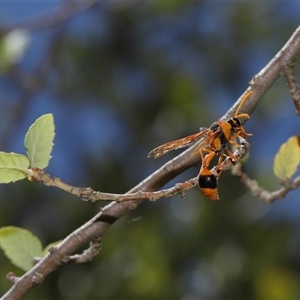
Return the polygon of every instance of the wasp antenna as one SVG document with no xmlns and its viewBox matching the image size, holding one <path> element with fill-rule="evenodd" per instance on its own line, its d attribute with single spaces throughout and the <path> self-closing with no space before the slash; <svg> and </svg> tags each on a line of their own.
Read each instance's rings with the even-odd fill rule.
<svg viewBox="0 0 300 300">
<path fill-rule="evenodd" d="M 245 96 L 244 96 L 239 104 L 239 105 L 235 113 L 234 117 L 238 117 L 238 113 L 240 109 L 243 104 L 253 93 L 253 91 L 248 91 Z M 241 116 L 244 115 L 243 113 Z M 244 114 L 247 115 L 249 114 Z"/>
</svg>

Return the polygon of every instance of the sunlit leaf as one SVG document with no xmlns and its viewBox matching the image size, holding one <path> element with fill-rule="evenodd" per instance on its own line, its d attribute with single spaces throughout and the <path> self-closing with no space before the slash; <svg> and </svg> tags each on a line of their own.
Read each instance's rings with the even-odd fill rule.
<svg viewBox="0 0 300 300">
<path fill-rule="evenodd" d="M 300 138 L 297 136 L 292 136 L 294 137 L 289 138 L 287 142 L 281 145 L 281 146 L 278 152 L 275 157 L 273 169 L 275 174 L 279 179 L 290 178 L 294 175 L 300 162 L 300 149 L 299 142 Z"/>
<path fill-rule="evenodd" d="M 26 178 L 27 174 L 25 173 L 28 171 L 29 165 L 30 164 L 28 159 L 26 156 L 14 153 L 10 153 L 0 152 L 0 183 L 8 183 L 13 182 Z"/>
<path fill-rule="evenodd" d="M 33 265 L 33 261 L 35 257 L 42 257 L 42 245 L 39 239 L 35 236 L 29 231 L 18 227 L 9 226 L 7 227 L 0 228 L 0 246 L 4 252 L 6 256 L 10 259 L 13 264 L 25 271 L 29 270 Z"/>
<path fill-rule="evenodd" d="M 52 151 L 54 135 L 55 135 L 54 129 L 53 114 L 45 114 L 36 120 L 34 124 L 30 126 L 30 127 L 25 137 L 24 143 L 30 163 L 31 168 L 37 167 L 38 168 L 43 169 L 47 167 L 51 158 L 51 151 Z"/>
</svg>

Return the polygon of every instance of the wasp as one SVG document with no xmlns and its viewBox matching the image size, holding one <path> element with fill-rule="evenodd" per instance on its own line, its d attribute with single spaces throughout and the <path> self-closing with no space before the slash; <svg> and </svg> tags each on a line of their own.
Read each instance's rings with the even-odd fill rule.
<svg viewBox="0 0 300 300">
<path fill-rule="evenodd" d="M 198 185 L 204 196 L 212 200 L 219 200 L 218 191 L 218 179 L 223 171 L 222 166 L 223 157 L 229 157 L 233 164 L 236 164 L 237 159 L 229 149 L 229 145 L 234 145 L 239 148 L 240 144 L 236 141 L 238 137 L 245 139 L 247 137 L 253 135 L 246 132 L 241 123 L 240 119 L 243 118 L 249 119 L 251 117 L 246 113 L 239 114 L 242 105 L 253 93 L 252 91 L 248 91 L 242 99 L 233 117 L 226 121 L 222 120 L 219 120 L 215 122 L 208 128 L 195 134 L 166 143 L 156 148 L 149 152 L 148 157 L 154 157 L 155 159 L 163 155 L 172 150 L 176 150 L 182 148 L 189 147 L 201 139 L 203 139 L 195 149 L 193 153 L 200 156 L 202 163 L 198 177 Z M 219 156 L 218 162 L 216 167 L 213 171 L 208 168 L 212 160 L 215 156 Z"/>
</svg>

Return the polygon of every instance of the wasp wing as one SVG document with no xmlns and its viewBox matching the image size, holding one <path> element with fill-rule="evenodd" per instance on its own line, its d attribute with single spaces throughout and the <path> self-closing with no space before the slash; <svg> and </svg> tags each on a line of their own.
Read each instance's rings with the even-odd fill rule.
<svg viewBox="0 0 300 300">
<path fill-rule="evenodd" d="M 154 157 L 155 159 L 163 155 L 172 150 L 176 150 L 182 148 L 188 147 L 192 145 L 206 135 L 207 135 L 208 131 L 209 130 L 205 130 L 198 133 L 182 138 L 166 143 L 150 151 L 147 157 Z"/>
</svg>

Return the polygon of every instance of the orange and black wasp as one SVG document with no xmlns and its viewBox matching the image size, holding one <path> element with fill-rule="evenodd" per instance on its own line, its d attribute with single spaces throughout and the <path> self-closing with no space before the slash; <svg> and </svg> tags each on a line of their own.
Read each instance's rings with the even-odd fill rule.
<svg viewBox="0 0 300 300">
<path fill-rule="evenodd" d="M 157 158 L 165 154 L 169 151 L 191 146 L 192 145 L 201 139 L 203 139 L 199 144 L 194 151 L 195 156 L 200 154 L 202 165 L 198 177 L 199 188 L 205 196 L 212 200 L 219 200 L 218 191 L 218 180 L 223 170 L 221 166 L 223 160 L 223 156 L 229 157 L 234 165 L 236 158 L 229 149 L 229 145 L 234 145 L 239 147 L 239 143 L 235 141 L 239 137 L 245 139 L 245 137 L 253 135 L 246 132 L 241 123 L 240 119 L 243 118 L 249 119 L 251 117 L 246 113 L 239 114 L 239 111 L 244 102 L 250 97 L 253 92 L 249 90 L 242 99 L 233 117 L 227 121 L 219 120 L 215 122 L 207 129 L 192 135 L 166 143 L 156 148 L 149 152 L 148 157 L 152 157 Z M 212 160 L 215 156 L 219 156 L 218 162 L 216 167 L 217 173 L 210 171 L 209 166 Z"/>
</svg>

